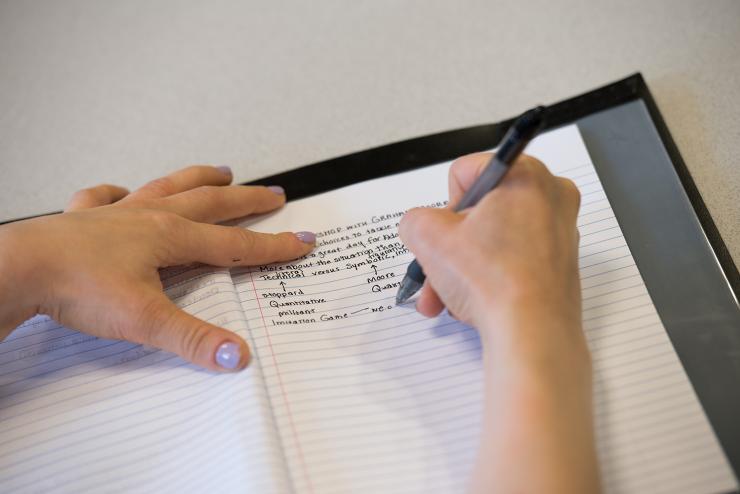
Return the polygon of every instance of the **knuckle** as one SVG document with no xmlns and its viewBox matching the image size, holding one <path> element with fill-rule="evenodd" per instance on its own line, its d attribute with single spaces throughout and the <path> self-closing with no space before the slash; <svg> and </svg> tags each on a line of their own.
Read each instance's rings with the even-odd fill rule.
<svg viewBox="0 0 740 494">
<path fill-rule="evenodd" d="M 535 194 L 547 194 L 547 191 L 551 189 L 554 177 L 543 163 L 536 158 L 526 155 L 522 155 L 511 168 L 509 184 L 515 188 L 521 187 Z"/>
<path fill-rule="evenodd" d="M 143 216 L 140 224 L 144 225 L 148 223 L 148 237 L 149 245 L 148 250 L 152 258 L 167 265 L 186 263 L 192 261 L 190 257 L 193 250 L 197 251 L 201 246 L 201 241 L 196 232 L 192 227 L 192 223 L 173 212 L 149 209 L 137 211 Z"/>
<path fill-rule="evenodd" d="M 157 259 L 179 260 L 182 254 L 180 246 L 184 243 L 192 241 L 192 235 L 189 235 L 188 224 L 185 220 L 176 214 L 171 212 L 158 210 L 145 210 L 146 218 L 152 226 L 153 232 L 153 237 L 158 240 L 154 242 L 155 247 L 152 247 L 152 252 Z"/>
<path fill-rule="evenodd" d="M 534 157 L 527 155 L 523 155 L 518 165 L 530 180 L 542 180 L 551 175 L 547 167 L 541 161 Z"/>
<path fill-rule="evenodd" d="M 148 218 L 154 225 L 159 230 L 170 234 L 182 228 L 183 223 L 181 217 L 172 212 L 160 210 L 149 210 L 147 213 Z"/>
<path fill-rule="evenodd" d="M 224 187 L 216 185 L 204 185 L 197 188 L 202 194 L 209 195 L 217 195 L 224 190 Z"/>
<path fill-rule="evenodd" d="M 204 345 L 208 332 L 208 325 L 204 322 L 182 325 L 179 311 L 153 298 L 139 307 L 137 320 L 135 324 L 122 328 L 121 335 L 125 340 L 153 346 L 176 352 L 185 357 L 191 359 L 197 355 Z"/>
<path fill-rule="evenodd" d="M 171 178 L 167 177 L 161 177 L 148 182 L 143 188 L 158 195 L 172 195 L 175 191 L 175 187 L 174 183 Z"/>
<path fill-rule="evenodd" d="M 204 323 L 199 324 L 193 324 L 183 330 L 179 337 L 179 347 L 182 354 L 193 360 L 201 351 L 201 350 L 205 345 L 206 338 L 208 334 L 208 326 Z"/>
<path fill-rule="evenodd" d="M 76 201 L 86 201 L 96 198 L 96 187 L 90 187 L 92 188 L 87 188 L 79 190 L 73 193 L 72 199 Z"/>
<path fill-rule="evenodd" d="M 561 188 L 566 196 L 571 199 L 579 200 L 581 196 L 580 191 L 574 181 L 568 178 L 562 177 L 558 177 Z"/>
<path fill-rule="evenodd" d="M 524 154 L 520 157 L 528 166 L 535 170 L 542 171 L 547 171 L 547 168 L 545 164 L 537 158 L 531 155 Z"/>
<path fill-rule="evenodd" d="M 132 324 L 128 324 L 124 325 L 119 328 L 120 338 L 129 341 L 142 344 L 148 344 L 159 347 L 162 347 L 162 332 L 167 326 L 168 320 L 171 316 L 165 312 L 163 305 L 159 303 L 156 299 L 152 299 L 139 304 L 132 313 L 138 315 Z"/>
<path fill-rule="evenodd" d="M 122 196 L 128 194 L 128 190 L 120 186 L 112 184 L 105 184 L 98 186 L 99 191 L 104 194 L 107 199 L 111 199 L 115 196 Z"/>
<path fill-rule="evenodd" d="M 212 201 L 221 199 L 223 195 L 222 193 L 222 187 L 210 185 L 203 185 L 192 189 L 189 193 L 196 197 L 198 201 L 199 200 L 212 202 Z"/>
<path fill-rule="evenodd" d="M 253 251 L 255 247 L 256 240 L 254 235 L 248 230 L 244 228 L 238 227 L 231 227 L 234 234 L 239 245 L 240 251 L 246 252 L 248 253 Z"/>
<path fill-rule="evenodd" d="M 557 177 L 558 186 L 558 192 L 565 203 L 569 211 L 573 211 L 576 215 L 580 208 L 581 198 L 580 191 L 574 181 L 568 178 L 561 177 Z"/>
</svg>

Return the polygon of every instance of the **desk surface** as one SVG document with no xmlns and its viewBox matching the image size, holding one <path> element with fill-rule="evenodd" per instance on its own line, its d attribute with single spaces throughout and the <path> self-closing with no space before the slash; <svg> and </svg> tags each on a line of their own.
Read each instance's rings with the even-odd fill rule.
<svg viewBox="0 0 740 494">
<path fill-rule="evenodd" d="M 73 190 L 105 181 L 132 187 L 189 163 L 230 164 L 240 182 L 346 153 L 419 135 L 505 119 L 536 103 L 551 103 L 641 70 L 643 74 L 736 262 L 740 261 L 740 166 L 740 3 L 695 1 L 621 2 L 568 1 L 497 5 L 493 2 L 428 2 L 383 0 L 350 5 L 340 0 L 298 3 L 291 6 L 233 1 L 179 1 L 104 3 L 83 0 L 65 2 L 5 0 L 0 11 L 0 220 L 60 209 Z M 520 46 L 519 54 L 506 52 Z"/>
</svg>

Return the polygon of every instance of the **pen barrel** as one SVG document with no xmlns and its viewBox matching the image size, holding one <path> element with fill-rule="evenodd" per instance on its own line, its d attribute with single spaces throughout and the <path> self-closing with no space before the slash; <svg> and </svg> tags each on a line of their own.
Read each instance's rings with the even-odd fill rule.
<svg viewBox="0 0 740 494">
<path fill-rule="evenodd" d="M 529 142 L 529 137 L 520 136 L 514 129 L 511 129 L 504 138 L 501 145 L 497 151 L 496 158 L 503 163 L 511 164 L 522 152 Z"/>
<path fill-rule="evenodd" d="M 418 283 L 423 283 L 425 279 L 425 275 L 422 268 L 418 262 L 414 259 L 407 269 L 406 276 Z"/>
<path fill-rule="evenodd" d="M 466 209 L 475 205 L 500 182 L 508 170 L 509 166 L 498 159 L 494 158 L 491 163 L 487 166 L 479 177 L 464 195 L 460 202 L 453 208 L 457 212 Z"/>
</svg>

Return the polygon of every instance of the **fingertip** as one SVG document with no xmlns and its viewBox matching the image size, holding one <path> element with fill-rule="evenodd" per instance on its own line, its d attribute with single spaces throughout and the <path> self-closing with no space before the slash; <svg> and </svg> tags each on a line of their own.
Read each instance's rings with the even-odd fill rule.
<svg viewBox="0 0 740 494">
<path fill-rule="evenodd" d="M 416 310 L 422 315 L 426 317 L 431 318 L 438 316 L 442 311 L 444 307 L 437 307 L 431 304 L 427 301 L 421 298 L 416 302 Z"/>
<path fill-rule="evenodd" d="M 438 244 L 451 233 L 450 229 L 454 223 L 461 220 L 460 216 L 449 209 L 429 208 L 415 208 L 407 212 L 402 219 L 399 225 L 399 235 L 401 239 L 412 251 L 421 244 Z M 431 239 L 435 242 L 425 242 Z"/>
<path fill-rule="evenodd" d="M 467 176 L 472 175 L 473 181 L 481 171 L 484 166 L 488 163 L 493 155 L 491 152 L 479 152 L 462 156 L 456 159 L 451 165 L 449 174 L 451 177 L 460 174 Z"/>
<path fill-rule="evenodd" d="M 301 243 L 313 246 L 316 242 L 316 237 L 315 233 L 308 231 L 299 231 L 294 234 L 295 236 Z"/>
<path fill-rule="evenodd" d="M 293 260 L 306 255 L 314 249 L 316 244 L 316 236 L 313 232 L 307 231 L 301 231 L 297 232 L 284 232 L 273 234 L 264 234 L 268 237 L 261 237 L 269 242 L 261 243 L 259 251 L 253 250 L 253 255 L 245 258 L 250 264 L 259 263 L 284 262 Z"/>
<path fill-rule="evenodd" d="M 233 173 L 230 167 L 228 166 L 215 166 L 214 168 L 218 171 L 224 176 L 224 180 L 227 180 L 226 184 L 230 184 L 233 179 Z"/>
<path fill-rule="evenodd" d="M 450 167 L 448 176 L 449 188 L 449 201 L 451 206 L 457 203 L 463 195 L 466 190 L 471 187 L 473 183 L 481 173 L 490 160 L 493 154 L 489 152 L 481 152 L 463 156 L 455 160 Z"/>
<path fill-rule="evenodd" d="M 415 229 L 419 222 L 426 212 L 425 208 L 416 207 L 409 210 L 404 214 L 399 223 L 399 234 L 401 238 L 405 242 L 405 237 L 411 234 L 411 232 Z"/>
<path fill-rule="evenodd" d="M 216 348 L 213 354 L 213 362 L 218 370 L 224 372 L 237 372 L 246 368 L 251 360 L 251 353 L 248 346 L 244 340 L 235 336 L 221 342 Z"/>
<path fill-rule="evenodd" d="M 296 246 L 293 257 L 294 258 L 300 257 L 306 255 L 315 249 L 317 240 L 315 233 L 308 231 L 298 231 L 300 232 L 289 233 L 287 234 L 293 237 L 292 243 Z"/>
<path fill-rule="evenodd" d="M 420 296 L 416 304 L 416 308 L 419 313 L 427 317 L 435 317 L 439 315 L 445 307 L 438 295 L 426 281 L 422 289 Z"/>
<path fill-rule="evenodd" d="M 260 186 L 265 196 L 266 200 L 273 204 L 277 204 L 282 205 L 286 202 L 287 198 L 284 188 L 278 185 L 271 185 L 269 186 Z"/>
<path fill-rule="evenodd" d="M 275 185 L 273 186 L 241 186 L 244 190 L 248 190 L 250 197 L 255 199 L 252 211 L 248 214 L 257 214 L 266 213 L 275 210 L 284 206 L 287 200 L 284 189 L 280 186 Z"/>
<path fill-rule="evenodd" d="M 201 333 L 200 344 L 197 337 L 183 336 L 182 355 L 197 365 L 213 371 L 222 372 L 237 372 L 247 367 L 251 358 L 251 353 L 247 342 L 237 334 L 224 328 L 205 323 L 205 332 Z"/>
</svg>

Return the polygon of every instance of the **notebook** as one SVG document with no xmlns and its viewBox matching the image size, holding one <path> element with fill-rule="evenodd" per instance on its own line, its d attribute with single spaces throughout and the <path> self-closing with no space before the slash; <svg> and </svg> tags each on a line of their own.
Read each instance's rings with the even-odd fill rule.
<svg viewBox="0 0 740 494">
<path fill-rule="evenodd" d="M 0 483 L 4 492 L 154 492 L 435 493 L 465 491 L 480 436 L 482 377 L 480 342 L 476 331 L 445 315 L 430 320 L 418 315 L 411 304 L 396 308 L 393 299 L 411 255 L 396 235 L 402 213 L 414 206 L 445 206 L 448 162 L 361 183 L 292 202 L 278 212 L 242 223 L 258 231 L 311 230 L 318 233 L 317 249 L 305 258 L 284 264 L 230 270 L 203 266 L 178 267 L 161 271 L 166 292 L 183 310 L 240 334 L 250 342 L 254 357 L 248 371 L 225 375 L 203 371 L 173 355 L 144 346 L 96 338 L 62 327 L 42 315 L 27 321 L 0 344 Z M 579 228 L 584 328 L 593 359 L 597 449 L 605 493 L 717 493 L 737 489 L 736 480 L 658 316 L 575 125 L 542 134 L 526 150 L 543 161 L 554 173 L 574 179 L 582 194 Z"/>
</svg>

